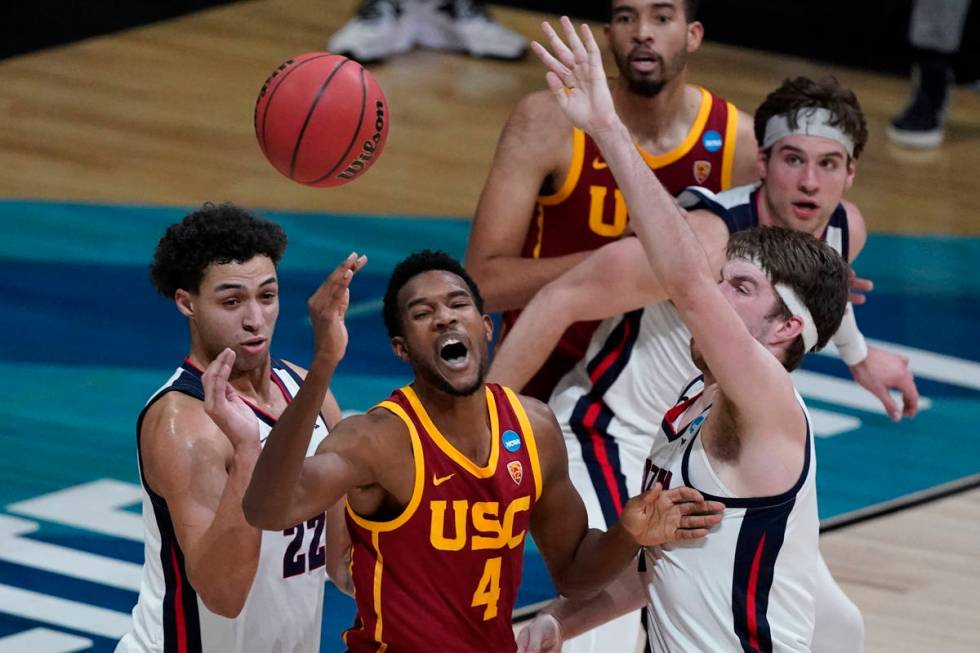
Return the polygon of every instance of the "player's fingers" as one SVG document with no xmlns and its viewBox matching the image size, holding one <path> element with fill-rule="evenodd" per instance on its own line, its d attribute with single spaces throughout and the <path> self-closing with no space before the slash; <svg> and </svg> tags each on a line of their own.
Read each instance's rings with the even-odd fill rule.
<svg viewBox="0 0 980 653">
<path fill-rule="evenodd" d="M 682 486 L 667 491 L 666 493 L 670 499 L 676 503 L 691 502 L 701 502 L 705 500 L 699 491 L 691 487 L 686 486 Z"/>
<path fill-rule="evenodd" d="M 900 420 L 901 414 L 897 404 L 891 396 L 887 388 L 880 383 L 876 383 L 871 390 L 873 394 L 877 397 L 882 404 L 886 412 L 891 420 L 896 422 Z"/>
<path fill-rule="evenodd" d="M 529 626 L 525 625 L 518 633 L 516 638 L 517 648 L 517 653 L 534 653 L 536 652 L 529 648 L 529 633 L 528 635 Z"/>
<path fill-rule="evenodd" d="M 546 48 L 535 40 L 531 45 L 532 50 L 542 63 L 561 83 L 561 91 L 566 86 L 565 81 L 570 79 L 571 74 L 568 68 L 560 61 Z M 557 91 L 549 81 L 549 85 L 555 93 Z"/>
<path fill-rule="evenodd" d="M 902 392 L 903 398 L 903 415 L 907 417 L 913 417 L 917 414 L 919 405 L 919 394 L 912 373 L 908 372 L 903 379 L 899 387 Z"/>
<path fill-rule="evenodd" d="M 581 24 L 579 29 L 584 46 L 589 59 L 590 63 L 595 63 L 597 60 L 601 66 L 601 52 L 590 27 L 586 23 Z"/>
<path fill-rule="evenodd" d="M 721 514 L 713 514 L 711 515 L 686 515 L 681 517 L 680 524 L 680 528 L 685 529 L 694 529 L 709 528 L 721 522 L 722 518 Z"/>
<path fill-rule="evenodd" d="M 848 300 L 851 304 L 860 305 L 864 304 L 866 301 L 866 295 L 859 293 L 852 293 L 848 295 Z"/>
<path fill-rule="evenodd" d="M 565 15 L 560 20 L 566 40 L 574 58 L 575 63 L 586 63 L 589 59 L 583 43 L 570 19 Z"/>
<path fill-rule="evenodd" d="M 550 48 L 550 52 L 554 58 L 568 68 L 574 67 L 574 56 L 550 23 L 546 21 L 542 23 L 542 28 L 548 41 Z"/>
<path fill-rule="evenodd" d="M 566 87 L 554 72 L 550 71 L 546 73 L 546 82 L 558 102 L 560 107 L 563 107 L 567 101 L 566 90 L 565 92 Z"/>
<path fill-rule="evenodd" d="M 695 529 L 679 529 L 675 531 L 675 535 L 676 539 L 696 539 L 705 537 L 709 533 L 708 529 L 700 528 Z"/>
<path fill-rule="evenodd" d="M 725 507 L 723 503 L 715 501 L 703 501 L 699 502 L 689 502 L 678 504 L 683 515 L 704 515 L 720 513 L 724 511 Z"/>
</svg>

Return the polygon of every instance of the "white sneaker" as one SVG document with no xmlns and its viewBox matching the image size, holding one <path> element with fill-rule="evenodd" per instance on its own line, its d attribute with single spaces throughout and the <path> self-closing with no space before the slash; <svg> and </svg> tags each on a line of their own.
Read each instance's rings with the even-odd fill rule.
<svg viewBox="0 0 980 653">
<path fill-rule="evenodd" d="M 328 39 L 327 50 L 365 63 L 379 61 L 394 55 L 406 52 L 413 47 L 413 39 L 411 25 L 402 5 L 402 0 L 364 0 L 352 18 Z"/>
<path fill-rule="evenodd" d="M 473 56 L 514 60 L 522 58 L 527 53 L 528 43 L 524 37 L 494 21 L 481 0 L 417 0 L 411 7 L 415 39 L 417 44 L 430 49 L 466 52 Z"/>
</svg>

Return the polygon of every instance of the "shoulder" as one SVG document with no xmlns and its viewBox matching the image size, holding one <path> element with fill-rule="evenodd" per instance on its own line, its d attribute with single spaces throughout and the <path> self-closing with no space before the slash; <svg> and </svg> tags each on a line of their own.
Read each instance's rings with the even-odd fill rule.
<svg viewBox="0 0 980 653">
<path fill-rule="evenodd" d="M 516 395 L 527 416 L 539 449 L 539 454 L 542 458 L 546 458 L 547 454 L 553 452 L 557 442 L 563 442 L 561 430 L 556 418 L 549 405 L 533 397 L 525 395 Z"/>
<path fill-rule="evenodd" d="M 177 391 L 171 391 L 156 401 L 146 412 L 140 430 L 140 450 L 145 478 L 151 487 L 161 495 L 166 496 L 166 489 L 174 483 L 181 483 L 193 467 L 195 474 L 206 468 L 223 468 L 234 453 L 231 443 L 205 412 L 201 401 Z"/>
<path fill-rule="evenodd" d="M 367 455 L 387 450 L 404 448 L 405 444 L 409 442 L 409 426 L 401 417 L 381 405 L 366 413 L 350 416 L 343 419 L 332 429 L 328 437 L 321 442 L 318 451 L 333 450 L 360 451 Z"/>
<path fill-rule="evenodd" d="M 529 147 L 539 149 L 556 146 L 570 139 L 573 127 L 562 112 L 551 91 L 538 91 L 525 96 L 516 106 L 508 119 L 502 138 L 528 139 L 525 144 Z"/>
</svg>

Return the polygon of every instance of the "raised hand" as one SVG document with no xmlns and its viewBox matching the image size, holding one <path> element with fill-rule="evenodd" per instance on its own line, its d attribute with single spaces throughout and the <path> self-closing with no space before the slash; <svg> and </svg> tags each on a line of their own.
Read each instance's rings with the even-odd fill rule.
<svg viewBox="0 0 980 653">
<path fill-rule="evenodd" d="M 206 413 L 226 435 L 235 448 L 259 441 L 259 428 L 257 418 L 249 407 L 245 404 L 229 382 L 229 378 L 236 356 L 233 350 L 226 348 L 211 363 L 205 371 L 202 378 L 205 393 L 204 408 Z"/>
<path fill-rule="evenodd" d="M 577 127 L 593 135 L 605 129 L 614 127 L 620 123 L 615 111 L 599 48 L 589 27 L 583 24 L 580 37 L 567 17 L 561 17 L 561 24 L 565 37 L 564 42 L 547 21 L 541 24 L 549 43 L 551 52 L 536 41 L 531 44 L 532 49 L 548 70 L 546 80 L 564 114 Z"/>
<path fill-rule="evenodd" d="M 909 360 L 904 356 L 869 347 L 867 356 L 863 361 L 850 368 L 853 377 L 859 384 L 877 397 L 882 404 L 891 420 L 897 422 L 903 417 L 913 417 L 917 414 L 919 397 L 913 374 L 908 366 Z M 890 392 L 894 388 L 902 393 L 902 407 L 892 398 Z"/>
<path fill-rule="evenodd" d="M 348 335 L 344 320 L 350 301 L 349 286 L 353 277 L 367 262 L 367 256 L 358 256 L 356 252 L 350 254 L 325 280 L 308 301 L 308 310 L 314 333 L 314 356 L 325 357 L 337 362 L 343 358 L 348 342 Z"/>
<path fill-rule="evenodd" d="M 641 546 L 651 546 L 669 543 L 674 541 L 704 537 L 710 528 L 721 521 L 724 504 L 714 501 L 706 501 L 698 491 L 689 487 L 679 487 L 665 492 L 658 482 L 653 488 L 627 502 L 620 517 L 620 523 Z"/>
<path fill-rule="evenodd" d="M 516 638 L 517 644 L 517 653 L 560 653 L 563 641 L 558 620 L 552 615 L 543 611 L 519 631 Z"/>
</svg>

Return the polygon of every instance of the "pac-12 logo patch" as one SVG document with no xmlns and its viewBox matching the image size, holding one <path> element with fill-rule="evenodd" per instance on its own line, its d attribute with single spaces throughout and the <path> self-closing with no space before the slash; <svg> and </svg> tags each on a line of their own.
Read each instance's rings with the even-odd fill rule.
<svg viewBox="0 0 980 653">
<path fill-rule="evenodd" d="M 521 440 L 519 435 L 514 430 L 506 430 L 502 436 L 502 441 L 506 450 L 510 452 L 517 452 L 521 447 Z"/>
<path fill-rule="evenodd" d="M 704 148 L 709 152 L 714 152 L 720 150 L 723 144 L 723 140 L 720 133 L 715 130 L 709 130 L 703 134 L 702 141 Z"/>
<path fill-rule="evenodd" d="M 712 167 L 710 161 L 700 160 L 694 161 L 693 169 L 694 179 L 700 184 L 704 183 L 710 174 Z"/>
<path fill-rule="evenodd" d="M 523 468 L 520 461 L 512 461 L 507 464 L 507 469 L 512 479 L 517 485 L 521 484 L 523 476 Z"/>
</svg>

